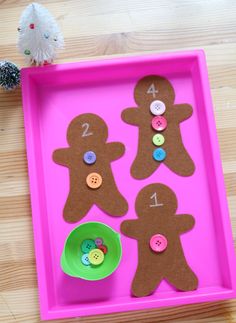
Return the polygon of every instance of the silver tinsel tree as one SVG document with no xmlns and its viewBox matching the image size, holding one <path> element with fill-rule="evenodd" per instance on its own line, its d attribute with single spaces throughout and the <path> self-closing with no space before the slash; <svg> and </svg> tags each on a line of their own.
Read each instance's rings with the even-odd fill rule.
<svg viewBox="0 0 236 323">
<path fill-rule="evenodd" d="M 20 83 L 20 73 L 19 69 L 14 63 L 7 61 L 0 61 L 0 86 L 4 88 L 6 90 L 11 90 L 18 86 Z"/>
</svg>

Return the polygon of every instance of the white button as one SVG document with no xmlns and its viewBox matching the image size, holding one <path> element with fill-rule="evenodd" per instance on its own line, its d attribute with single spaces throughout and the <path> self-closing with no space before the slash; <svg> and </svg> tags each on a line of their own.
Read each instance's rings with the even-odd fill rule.
<svg viewBox="0 0 236 323">
<path fill-rule="evenodd" d="M 165 105 L 162 101 L 158 100 L 154 100 L 151 104 L 150 106 L 150 110 L 153 115 L 160 115 L 164 114 L 164 113 L 166 109 Z"/>
</svg>

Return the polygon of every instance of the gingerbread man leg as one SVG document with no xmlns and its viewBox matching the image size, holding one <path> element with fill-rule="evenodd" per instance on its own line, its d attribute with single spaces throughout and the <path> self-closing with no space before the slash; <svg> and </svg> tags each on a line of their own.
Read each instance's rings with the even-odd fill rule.
<svg viewBox="0 0 236 323">
<path fill-rule="evenodd" d="M 180 140 L 176 141 L 177 138 L 171 140 L 175 140 L 176 144 L 173 142 L 170 149 L 167 150 L 167 157 L 165 161 L 164 162 L 167 167 L 168 167 L 174 172 L 181 176 L 189 176 L 193 174 L 195 170 L 195 166 L 191 158 L 185 148 L 183 144 L 179 144 Z M 175 161 L 178 160 L 178 162 Z"/>
<path fill-rule="evenodd" d="M 114 181 L 114 183 L 113 187 L 110 187 L 110 186 L 103 190 L 103 194 L 104 198 L 99 199 L 99 203 L 96 203 L 100 208 L 109 214 L 113 216 L 122 216 L 127 213 L 128 209 L 128 203 L 118 190 Z"/>
<path fill-rule="evenodd" d="M 152 155 L 152 151 L 148 151 L 147 147 L 148 146 L 144 147 L 139 146 L 137 155 L 131 167 L 131 175 L 136 179 L 143 179 L 147 178 L 152 175 L 155 171 L 160 165 L 161 164 L 156 161 L 150 160 L 150 155 Z"/>
<path fill-rule="evenodd" d="M 151 158 L 153 151 L 153 146 L 148 144 L 147 143 L 147 138 L 152 138 L 153 132 L 149 125 L 146 127 L 140 127 L 139 131 L 139 135 L 138 150 L 134 161 L 131 167 L 131 174 L 134 178 L 139 179 L 143 179 L 148 177 L 157 169 L 160 164 Z M 138 120 L 144 118 L 140 114 L 139 109 L 135 108 L 127 108 L 122 113 L 122 119 L 129 124 L 139 126 L 140 120 Z"/>
<path fill-rule="evenodd" d="M 86 200 L 86 203 L 83 203 L 84 196 L 82 194 L 80 195 L 76 194 L 76 192 L 70 192 L 66 201 L 63 212 L 63 216 L 66 222 L 72 223 L 76 222 L 80 220 L 85 216 L 92 206 L 93 205 L 93 201 L 89 201 L 89 199 Z"/>
<path fill-rule="evenodd" d="M 197 289 L 198 285 L 198 278 L 188 265 L 185 259 L 181 257 L 177 260 L 177 264 L 175 261 L 175 266 L 170 266 L 171 270 L 169 272 L 166 276 L 166 278 L 172 285 L 176 287 L 176 289 L 183 291 L 191 291 Z"/>
<path fill-rule="evenodd" d="M 151 263 L 145 259 L 143 260 L 145 261 L 139 261 L 138 267 L 136 271 L 135 276 L 132 283 L 132 292 L 134 296 L 141 297 L 147 296 L 153 293 L 163 278 L 161 267 L 159 271 L 158 269 L 158 265 Z"/>
<path fill-rule="evenodd" d="M 139 179 L 144 179 L 148 177 L 154 173 L 156 169 L 160 166 L 160 163 L 154 160 L 153 160 L 152 156 L 153 152 L 153 148 L 152 145 L 147 145 L 145 140 L 140 139 L 145 137 L 149 138 L 150 136 L 149 129 L 147 132 L 149 133 L 145 134 L 146 130 L 142 132 L 140 129 L 140 133 L 139 135 L 140 137 L 138 145 L 138 149 L 136 157 L 132 165 L 131 170 L 131 174 L 134 178 Z"/>
</svg>

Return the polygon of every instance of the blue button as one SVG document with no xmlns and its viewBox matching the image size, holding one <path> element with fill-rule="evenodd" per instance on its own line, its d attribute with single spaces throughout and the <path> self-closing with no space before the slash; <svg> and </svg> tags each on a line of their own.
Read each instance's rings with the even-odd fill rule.
<svg viewBox="0 0 236 323">
<path fill-rule="evenodd" d="M 92 151 L 88 151 L 84 154 L 83 158 L 85 163 L 88 164 L 94 164 L 96 161 L 96 154 Z"/>
<path fill-rule="evenodd" d="M 94 241 L 90 239 L 87 239 L 83 241 L 81 245 L 81 249 L 84 254 L 85 252 L 85 254 L 90 252 L 91 250 L 96 248 L 96 245 Z"/>
<path fill-rule="evenodd" d="M 81 257 L 81 262 L 86 266 L 90 265 L 90 260 L 89 262 L 88 254 L 83 254 L 82 259 Z"/>
<path fill-rule="evenodd" d="M 166 151 L 162 148 L 158 148 L 154 150 L 153 153 L 153 158 L 157 161 L 163 161 L 166 157 Z"/>
</svg>

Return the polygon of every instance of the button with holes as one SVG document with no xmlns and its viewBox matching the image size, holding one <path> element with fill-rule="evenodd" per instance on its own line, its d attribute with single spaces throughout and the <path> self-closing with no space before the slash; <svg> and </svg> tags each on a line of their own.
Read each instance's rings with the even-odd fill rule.
<svg viewBox="0 0 236 323">
<path fill-rule="evenodd" d="M 96 246 L 99 246 L 103 244 L 103 239 L 101 238 L 96 238 L 95 241 Z"/>
<path fill-rule="evenodd" d="M 152 139 L 154 145 L 159 146 L 163 145 L 165 141 L 165 139 L 163 135 L 159 133 L 158 133 L 154 135 Z"/>
<path fill-rule="evenodd" d="M 167 125 L 167 121 L 165 117 L 161 116 L 155 116 L 152 120 L 152 125 L 153 129 L 155 129 L 157 131 L 162 131 L 166 129 Z"/>
<path fill-rule="evenodd" d="M 164 114 L 165 110 L 166 110 L 166 106 L 165 106 L 164 102 L 163 102 L 159 100 L 154 100 L 150 105 L 150 110 L 153 115 L 160 115 Z"/>
<path fill-rule="evenodd" d="M 96 248 L 96 246 L 95 242 L 91 239 L 87 239 L 83 241 L 81 245 L 81 249 L 84 254 L 85 252 L 85 254 L 90 252 L 91 250 Z"/>
<path fill-rule="evenodd" d="M 90 265 L 90 262 L 88 257 L 88 253 L 84 254 L 83 254 L 81 258 L 81 262 L 86 266 Z"/>
<path fill-rule="evenodd" d="M 100 265 L 104 260 L 104 253 L 99 249 L 94 249 L 89 252 L 88 257 L 89 260 L 92 265 Z"/>
<path fill-rule="evenodd" d="M 92 151 L 89 151 L 85 152 L 85 153 L 83 157 L 84 162 L 89 165 L 94 164 L 96 161 L 96 154 Z"/>
<path fill-rule="evenodd" d="M 102 184 L 102 178 L 100 174 L 96 173 L 92 173 L 88 175 L 86 179 L 86 182 L 89 188 L 90 187 L 92 189 L 96 189 L 100 187 Z"/>
<path fill-rule="evenodd" d="M 105 254 L 107 254 L 108 249 L 107 246 L 103 245 L 99 245 L 101 246 L 98 246 L 98 250 L 99 249 Z"/>
<path fill-rule="evenodd" d="M 153 251 L 158 253 L 162 252 L 167 248 L 168 242 L 165 236 L 161 234 L 156 234 L 152 236 L 150 240 L 150 246 Z"/>
<path fill-rule="evenodd" d="M 166 151 L 162 148 L 158 148 L 153 151 L 153 156 L 154 160 L 159 161 L 159 162 L 164 160 L 166 157 Z"/>
</svg>

